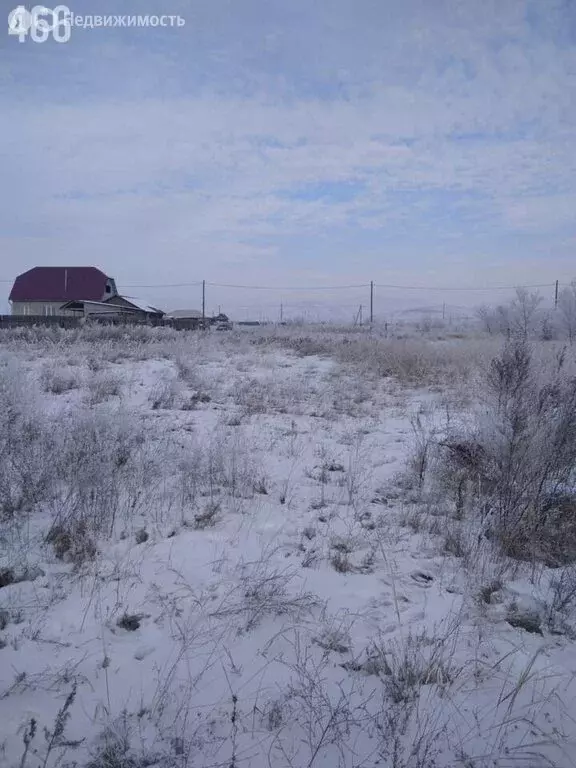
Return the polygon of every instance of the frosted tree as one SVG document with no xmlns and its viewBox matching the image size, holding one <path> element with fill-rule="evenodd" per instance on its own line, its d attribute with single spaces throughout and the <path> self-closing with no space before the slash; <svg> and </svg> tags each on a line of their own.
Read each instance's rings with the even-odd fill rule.
<svg viewBox="0 0 576 768">
<path fill-rule="evenodd" d="M 510 311 L 511 327 L 514 332 L 523 338 L 527 338 L 534 328 L 537 317 L 538 309 L 542 301 L 541 295 L 537 292 L 530 293 L 526 288 L 517 288 L 515 297 L 510 304 Z"/>
<path fill-rule="evenodd" d="M 576 336 L 576 280 L 573 280 L 569 287 L 564 288 L 560 293 L 558 297 L 558 310 L 559 320 L 571 344 Z"/>
</svg>

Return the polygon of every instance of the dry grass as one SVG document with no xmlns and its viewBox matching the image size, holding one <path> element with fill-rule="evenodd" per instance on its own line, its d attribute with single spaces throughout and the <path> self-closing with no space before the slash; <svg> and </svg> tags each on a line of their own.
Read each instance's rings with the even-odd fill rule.
<svg viewBox="0 0 576 768">
<path fill-rule="evenodd" d="M 464 612 L 449 630 L 421 628 L 427 617 L 416 614 L 419 585 L 404 604 L 373 555 L 381 533 L 368 513 L 377 482 L 369 446 L 351 433 L 333 456 L 318 444 L 315 457 L 301 462 L 299 441 L 305 434 L 295 414 L 313 411 L 329 419 L 358 416 L 376 407 L 369 389 L 381 377 L 393 377 L 408 385 L 447 385 L 456 376 L 473 382 L 493 352 L 495 340 L 425 342 L 421 339 L 368 338 L 364 333 L 298 332 L 276 337 L 232 335 L 216 340 L 136 328 L 128 338 L 125 329 L 103 328 L 80 332 L 34 331 L 3 337 L 32 357 L 43 344 L 57 354 L 85 354 L 96 376 L 106 380 L 112 360 L 167 360 L 174 376 L 146 403 L 146 418 L 156 426 L 199 416 L 174 412 L 184 391 L 199 408 L 199 394 L 209 385 L 215 412 L 228 404 L 242 412 L 235 429 L 226 429 L 229 414 L 207 414 L 210 431 L 197 437 L 175 428 L 164 441 L 140 419 L 103 408 L 86 409 L 86 399 L 58 420 L 26 400 L 21 372 L 9 360 L 0 360 L 0 481 L 3 525 L 24 535 L 30 522 L 45 514 L 50 555 L 86 569 L 70 574 L 84 590 L 93 569 L 95 586 L 106 580 L 99 568 L 108 542 L 151 565 L 157 540 L 169 529 L 181 539 L 160 541 L 162 570 L 172 542 L 204 541 L 215 552 L 207 582 L 195 591 L 170 582 L 160 613 L 147 623 L 136 611 L 119 615 L 122 642 L 150 624 L 157 633 L 167 626 L 173 655 L 158 671 L 158 688 L 151 705 L 118 718 L 113 704 L 101 705 L 101 739 L 78 757 L 74 746 L 47 728 L 53 747 L 46 768 L 65 763 L 97 768 L 185 767 L 196 764 L 230 766 L 270 764 L 278 768 L 344 768 L 371 763 L 398 768 L 430 768 L 446 764 L 485 767 L 509 760 L 519 765 L 545 765 L 549 744 L 563 739 L 559 733 L 540 734 L 527 759 L 530 732 L 540 728 L 537 709 L 556 695 L 535 663 L 526 670 L 506 672 L 500 695 L 494 688 L 503 660 L 470 662 L 472 628 Z M 503 446 L 486 433 L 464 434 L 459 449 L 422 416 L 413 425 L 417 446 L 411 493 L 439 505 L 438 488 L 450 502 L 437 519 L 448 565 L 465 573 L 475 555 L 469 546 L 475 525 L 466 526 L 471 515 L 483 516 L 482 504 L 492 491 L 477 447 Z M 329 355 L 345 367 L 322 379 L 323 392 L 301 379 L 286 381 L 271 367 L 261 387 L 247 376 L 258 354 L 281 345 L 301 354 Z M 570 423 L 561 403 L 570 390 L 561 387 L 559 395 L 546 390 L 534 449 L 517 454 L 525 458 L 570 457 L 551 436 Z M 326 606 L 309 585 L 333 583 L 336 603 L 340 586 L 358 580 L 359 596 L 374 580 L 379 593 L 367 612 L 327 620 Z M 284 477 L 259 464 L 262 447 L 245 426 L 258 427 L 260 417 L 278 413 L 293 394 L 294 409 L 273 437 L 291 463 Z M 256 512 L 284 502 L 277 510 L 287 518 L 279 549 L 233 559 L 243 532 L 257 524 L 256 537 L 265 537 L 272 516 L 260 528 Z M 570 616 L 576 603 L 573 574 L 564 569 L 553 584 L 551 604 L 538 627 L 545 633 Z M 246 386 L 212 383 L 200 363 L 230 354 L 238 343 Z M 144 586 L 140 569 L 125 586 L 120 576 L 108 630 L 117 631 L 115 621 L 126 604 L 141 608 L 125 595 Z M 409 533 L 394 530 L 397 500 L 392 493 L 380 507 L 392 548 L 404 546 Z M 298 484 L 316 481 L 321 503 L 331 505 L 318 526 Z M 485 611 L 496 609 L 505 585 L 491 576 L 483 581 L 481 600 Z M 30 726 L 23 733 L 24 767 L 36 768 L 35 735 Z M 521 632 L 529 627 L 520 605 L 511 601 L 500 607 Z M 255 667 L 243 671 L 235 649 L 247 632 Z M 424 504 L 410 520 L 423 546 L 429 546 Z M 368 649 L 362 621 L 388 624 Z M 447 599 L 442 579 L 435 579 L 425 594 Z M 211 674 L 199 705 L 198 682 L 207 668 Z M 120 393 L 106 387 L 94 399 L 102 403 Z M 230 689 L 211 696 L 220 673 Z M 10 631 L 11 615 L 0 613 L 0 631 Z M 340 497 L 341 519 L 333 515 L 332 492 Z M 368 380 L 348 389 L 343 374 Z M 541 700 L 526 690 L 531 682 L 542 686 Z M 111 663 L 103 648 L 102 676 Z M 487 686 L 473 676 L 481 665 Z M 137 740 L 153 732 L 145 748 Z M 19 676 L 19 687 L 36 684 Z M 391 587 L 390 605 L 381 593 Z M 518 443 L 532 439 L 529 429 Z M 520 401 L 530 408 L 531 396 Z"/>
</svg>

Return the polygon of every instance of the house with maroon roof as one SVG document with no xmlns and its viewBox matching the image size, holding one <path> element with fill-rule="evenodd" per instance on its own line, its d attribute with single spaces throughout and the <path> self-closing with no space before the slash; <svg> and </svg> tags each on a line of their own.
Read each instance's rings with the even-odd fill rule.
<svg viewBox="0 0 576 768">
<path fill-rule="evenodd" d="M 12 315 L 24 315 L 45 316 L 68 315 L 75 313 L 63 307 L 73 301 L 97 302 L 101 304 L 112 301 L 119 296 L 114 279 L 109 277 L 96 267 L 36 267 L 20 275 L 16 278 L 9 297 L 12 309 Z"/>
<path fill-rule="evenodd" d="M 13 316 L 70 316 L 77 317 L 131 315 L 145 321 L 163 317 L 165 313 L 134 298 L 119 295 L 114 279 L 109 277 L 96 267 L 35 267 L 17 277 L 9 297 Z"/>
</svg>

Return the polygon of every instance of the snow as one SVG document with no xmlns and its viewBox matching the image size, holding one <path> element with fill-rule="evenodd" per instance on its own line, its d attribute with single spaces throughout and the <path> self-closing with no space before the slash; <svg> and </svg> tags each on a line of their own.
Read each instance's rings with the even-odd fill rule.
<svg viewBox="0 0 576 768">
<path fill-rule="evenodd" d="M 199 319 L 203 317 L 201 310 L 191 309 L 181 309 L 175 310 L 169 312 L 167 316 L 173 318 L 197 318 Z"/>
<path fill-rule="evenodd" d="M 51 730 L 69 692 L 77 686 L 63 740 L 47 757 L 51 768 L 62 755 L 69 764 L 87 765 L 110 742 L 125 744 L 125 761 L 115 765 L 284 767 L 503 765 L 572 765 L 576 651 L 570 634 L 533 634 L 507 622 L 511 602 L 523 614 L 546 611 L 551 573 L 544 568 L 537 578 L 522 569 L 484 604 L 476 596 L 491 563 L 488 556 L 482 574 L 467 572 L 459 559 L 445 555 L 435 538 L 402 523 L 407 508 L 397 481 L 414 442 L 410 416 L 440 400 L 442 394 L 403 387 L 391 379 L 365 376 L 328 358 L 304 357 L 264 345 L 256 350 L 240 336 L 228 339 L 187 335 L 141 346 L 80 340 L 54 347 L 8 344 L 4 354 L 26 380 L 26 395 L 59 432 L 84 414 L 119 426 L 105 433 L 113 443 L 125 428 L 141 437 L 134 479 L 146 492 L 131 509 L 121 502 L 113 532 L 99 539 L 97 557 L 77 566 L 58 559 L 43 539 L 55 510 L 46 502 L 34 508 L 23 526 L 4 525 L 0 567 L 26 564 L 42 570 L 37 577 L 0 588 L 0 609 L 9 617 L 0 639 L 0 765 L 20 766 L 26 729 L 32 717 L 39 725 L 26 765 L 42 765 L 48 749 L 43 728 Z M 47 366 L 74 373 L 78 386 L 59 394 L 42 390 L 42 372 Z M 413 686 L 403 675 L 402 659 L 432 670 Z M 118 386 L 95 398 L 96 384 L 114 379 Z M 205 527 L 195 519 L 212 505 L 215 512 Z M 134 631 L 121 625 L 126 615 L 138 617 Z M 148 539 L 137 543 L 142 528 Z"/>
<path fill-rule="evenodd" d="M 133 305 L 144 312 L 153 313 L 157 313 L 158 309 L 149 305 L 141 299 L 131 296 L 127 296 L 123 298 L 125 298 Z"/>
</svg>

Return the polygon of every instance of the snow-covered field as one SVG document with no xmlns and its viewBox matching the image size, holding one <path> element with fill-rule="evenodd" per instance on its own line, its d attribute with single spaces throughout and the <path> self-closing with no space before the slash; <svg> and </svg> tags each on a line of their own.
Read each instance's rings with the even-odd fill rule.
<svg viewBox="0 0 576 768">
<path fill-rule="evenodd" d="M 317 345 L 289 337 L 273 340 L 254 332 L 205 335 L 144 330 L 140 332 L 5 333 L 0 340 L 0 762 L 10 768 L 187 766 L 191 768 L 319 768 L 573 765 L 576 730 L 576 656 L 570 602 L 553 604 L 555 569 L 507 561 L 484 546 L 468 558 L 447 542 L 444 518 L 426 522 L 408 478 L 425 424 L 465 418 L 474 404 L 473 375 L 494 352 L 495 340 L 421 342 L 394 346 L 389 369 L 346 359 L 344 337 Z"/>
</svg>

